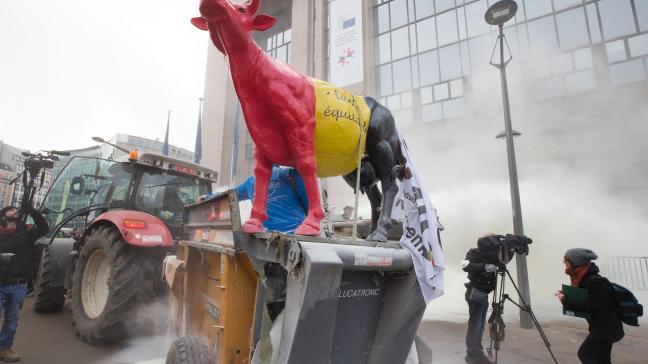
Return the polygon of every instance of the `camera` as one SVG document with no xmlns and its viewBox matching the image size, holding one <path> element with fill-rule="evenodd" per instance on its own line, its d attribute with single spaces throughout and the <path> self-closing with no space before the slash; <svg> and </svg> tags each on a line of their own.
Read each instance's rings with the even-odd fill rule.
<svg viewBox="0 0 648 364">
<path fill-rule="evenodd" d="M 520 254 L 527 255 L 529 251 L 529 245 L 533 240 L 523 235 L 506 234 L 508 235 L 493 235 L 480 238 L 477 243 L 479 249 L 481 250 L 489 264 L 494 264 L 499 266 L 508 264 L 513 257 L 515 253 Z"/>
<path fill-rule="evenodd" d="M 38 156 L 31 155 L 31 156 L 24 160 L 24 165 L 26 170 L 33 171 L 38 171 L 42 169 L 53 169 L 55 160 L 49 159 L 38 158 Z"/>
<path fill-rule="evenodd" d="M 56 162 L 60 161 L 59 156 L 69 156 L 70 152 L 52 150 L 38 152 L 33 154 L 27 151 L 22 152 L 24 158 L 24 170 L 9 183 L 13 184 L 21 178 L 22 180 L 24 191 L 20 205 L 19 212 L 18 225 L 17 230 L 23 229 L 26 223 L 28 209 L 32 206 L 35 193 L 43 185 L 45 178 L 45 173 L 40 173 L 46 169 L 53 169 Z M 37 177 L 40 177 L 40 187 L 37 185 Z"/>
</svg>

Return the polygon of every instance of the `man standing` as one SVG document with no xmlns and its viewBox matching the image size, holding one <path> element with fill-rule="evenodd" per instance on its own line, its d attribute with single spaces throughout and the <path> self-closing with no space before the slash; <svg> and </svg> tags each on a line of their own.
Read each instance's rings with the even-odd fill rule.
<svg viewBox="0 0 648 364">
<path fill-rule="evenodd" d="M 37 248 L 35 244 L 36 240 L 47 233 L 49 229 L 47 222 L 40 213 L 30 207 L 27 212 L 33 218 L 35 225 L 18 226 L 19 222 L 19 209 L 9 206 L 0 210 L 0 310 L 3 316 L 3 321 L 0 333 L 0 360 L 11 362 L 19 361 L 20 357 L 12 349 L 14 339 L 18 323 L 18 316 L 27 292 L 27 283 L 32 277 Z"/>
<path fill-rule="evenodd" d="M 467 363 L 476 364 L 488 364 L 492 363 L 483 352 L 482 339 L 489 304 L 488 301 L 488 296 L 495 288 L 497 280 L 497 266 L 492 262 L 497 262 L 497 254 L 494 255 L 490 252 L 495 250 L 487 248 L 499 245 L 496 236 L 490 235 L 478 239 L 477 246 L 479 247 L 471 249 L 467 252 L 466 257 L 461 263 L 462 269 L 468 273 L 469 283 L 464 284 L 467 288 L 465 296 L 469 309 L 469 316 L 468 327 L 466 338 L 467 354 L 465 358 Z"/>
</svg>

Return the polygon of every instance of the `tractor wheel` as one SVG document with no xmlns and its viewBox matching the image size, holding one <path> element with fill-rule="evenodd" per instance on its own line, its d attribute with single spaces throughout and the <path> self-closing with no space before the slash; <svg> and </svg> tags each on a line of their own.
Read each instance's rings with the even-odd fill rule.
<svg viewBox="0 0 648 364">
<path fill-rule="evenodd" d="M 60 312 L 64 306 L 65 300 L 65 289 L 63 286 L 55 287 L 51 285 L 51 268 L 52 262 L 49 248 L 45 247 L 42 252 L 42 253 L 37 276 L 33 306 L 34 312 L 41 313 Z"/>
<path fill-rule="evenodd" d="M 130 335 L 145 333 L 155 324 L 153 317 L 141 318 L 144 311 L 137 312 L 153 303 L 165 293 L 165 286 L 161 279 L 162 262 L 165 252 L 156 248 L 142 248 L 129 245 L 114 226 L 99 226 L 87 235 L 75 269 L 72 292 L 72 307 L 74 323 L 78 334 L 82 341 L 91 344 L 100 344 L 122 340 Z"/>
<path fill-rule="evenodd" d="M 177 339 L 173 342 L 167 355 L 166 364 L 214 364 L 216 359 L 213 351 L 209 347 L 207 340 L 199 337 L 192 336 L 188 336 Z"/>
</svg>

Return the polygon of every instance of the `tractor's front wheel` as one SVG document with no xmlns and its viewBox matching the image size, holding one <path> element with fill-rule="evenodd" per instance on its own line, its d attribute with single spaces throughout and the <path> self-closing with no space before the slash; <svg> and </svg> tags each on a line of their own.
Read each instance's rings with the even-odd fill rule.
<svg viewBox="0 0 648 364">
<path fill-rule="evenodd" d="M 40 313 L 59 312 L 62 310 L 65 302 L 65 288 L 62 286 L 52 286 L 52 261 L 49 247 L 45 247 L 42 252 L 38 272 L 36 279 L 35 292 L 33 307 L 34 312 Z"/>
<path fill-rule="evenodd" d="M 86 236 L 84 245 L 81 250 L 74 274 L 72 294 L 72 307 L 74 323 L 78 334 L 82 341 L 91 344 L 97 344 L 120 341 L 129 335 L 139 333 L 155 324 L 148 315 L 144 320 L 138 311 L 162 296 L 166 288 L 161 279 L 163 252 L 155 248 L 141 248 L 129 245 L 114 226 L 101 226 L 94 229 Z"/>
</svg>

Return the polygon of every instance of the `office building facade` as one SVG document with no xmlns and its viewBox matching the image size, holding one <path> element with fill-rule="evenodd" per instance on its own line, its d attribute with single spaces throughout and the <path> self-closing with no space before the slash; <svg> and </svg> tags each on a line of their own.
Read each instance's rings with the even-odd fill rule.
<svg viewBox="0 0 648 364">
<path fill-rule="evenodd" d="M 356 93 L 376 98 L 393 112 L 398 128 L 404 136 L 431 193 L 476 180 L 507 181 L 505 144 L 493 138 L 504 129 L 499 71 L 489 63 L 499 61 L 496 47 L 497 29 L 485 23 L 484 13 L 494 0 L 331 0 L 299 1 L 262 1 L 262 12 L 277 17 L 277 25 L 266 32 L 254 32 L 255 41 L 271 56 L 287 61 L 298 71 L 323 80 L 338 80 L 339 67 L 360 52 L 346 54 L 351 47 L 339 49 L 339 44 L 345 40 L 344 28 L 357 24 L 361 40 L 361 68 L 351 84 L 343 85 Z M 519 12 L 506 26 L 506 56 L 511 56 L 508 73 L 514 128 L 523 134 L 516 139 L 521 180 L 554 172 L 571 173 L 613 192 L 626 201 L 648 198 L 648 187 L 642 181 L 648 178 L 647 146 L 639 140 L 648 133 L 646 121 L 648 82 L 648 1 L 634 0 L 518 0 Z M 222 55 L 210 44 L 208 56 L 202 136 L 204 164 L 221 171 L 223 186 L 235 184 L 252 173 L 252 144 Z M 340 208 L 351 201 L 349 190 L 340 179 L 330 179 Z"/>
</svg>

